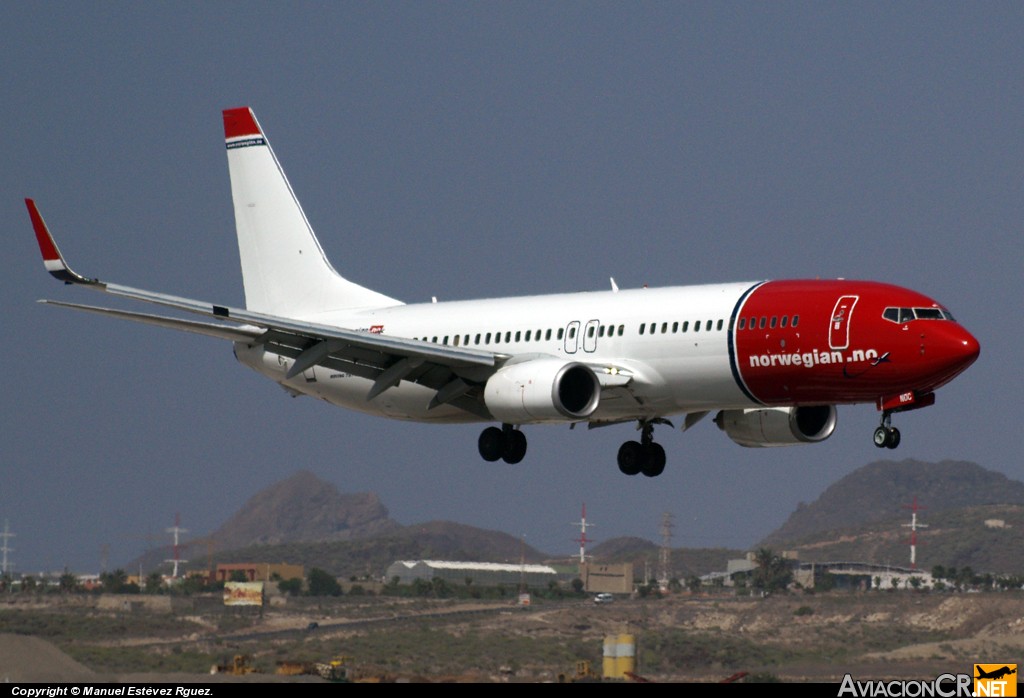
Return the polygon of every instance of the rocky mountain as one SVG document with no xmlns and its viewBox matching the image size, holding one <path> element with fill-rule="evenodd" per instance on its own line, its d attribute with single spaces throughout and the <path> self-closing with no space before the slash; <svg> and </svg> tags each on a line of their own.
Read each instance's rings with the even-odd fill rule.
<svg viewBox="0 0 1024 698">
<path fill-rule="evenodd" d="M 1024 566 L 1019 559 L 1020 540 L 1024 530 L 1024 484 L 970 462 L 950 461 L 931 463 L 908 460 L 898 462 L 882 461 L 866 465 L 827 488 L 815 502 L 800 506 L 781 527 L 763 540 L 759 546 L 782 550 L 795 550 L 803 561 L 854 560 L 901 566 L 910 565 L 911 508 L 915 499 L 918 505 L 918 524 L 916 565 L 927 570 L 936 565 L 963 567 L 1000 574 L 1022 574 Z"/>
<path fill-rule="evenodd" d="M 812 504 L 799 506 L 781 527 L 764 539 L 760 545 L 771 547 L 790 546 L 827 533 L 894 519 L 910 521 L 910 506 L 916 500 L 923 509 L 920 515 L 932 518 L 942 512 L 976 506 L 1004 504 L 1024 505 L 1024 484 L 970 462 L 960 461 L 924 462 L 907 459 L 903 461 L 878 461 L 862 467 L 830 486 Z"/>
<path fill-rule="evenodd" d="M 796 551 L 805 561 L 850 560 L 909 565 L 910 507 L 915 498 L 919 505 L 918 522 L 928 525 L 918 533 L 917 565 L 927 569 L 935 565 L 956 566 L 1002 574 L 1024 574 L 1018 553 L 1024 528 L 1024 484 L 970 462 L 948 461 L 933 463 L 908 460 L 876 462 L 862 467 L 829 487 L 813 503 L 800 505 L 784 524 L 757 546 Z M 495 562 L 542 562 L 550 557 L 508 534 L 445 521 L 435 521 L 404 527 L 393 521 L 375 493 L 346 494 L 304 470 L 256 494 L 214 534 L 215 561 L 272 560 L 322 568 L 339 575 L 379 575 L 393 560 L 425 558 Z M 638 538 L 613 538 L 587 550 L 595 562 L 633 562 L 638 575 L 660 569 L 658 545 Z M 671 553 L 671 567 L 679 579 L 724 568 L 726 560 L 743 555 L 744 551 L 675 549 Z M 150 570 L 169 557 L 169 549 L 150 553 L 144 566 Z M 204 541 L 192 539 L 192 547 L 201 548 Z"/>
<path fill-rule="evenodd" d="M 307 471 L 300 472 L 257 493 L 212 535 L 218 550 L 230 550 L 259 545 L 274 545 L 304 542 L 333 542 L 377 536 L 399 530 L 402 526 L 389 518 L 388 510 L 374 493 L 343 494 L 332 484 L 324 481 Z"/>
</svg>

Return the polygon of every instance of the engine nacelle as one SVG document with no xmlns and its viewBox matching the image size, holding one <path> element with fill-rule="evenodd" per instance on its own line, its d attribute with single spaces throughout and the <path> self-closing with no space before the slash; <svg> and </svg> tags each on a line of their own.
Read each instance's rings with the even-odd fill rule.
<svg viewBox="0 0 1024 698">
<path fill-rule="evenodd" d="M 720 411 L 714 421 L 734 442 L 746 447 L 769 447 L 821 442 L 830 437 L 835 430 L 837 415 L 835 407 L 830 405 L 784 408 L 769 408 Z"/>
<path fill-rule="evenodd" d="M 577 421 L 588 418 L 597 408 L 600 396 L 600 384 L 594 372 L 584 364 L 566 361 L 553 357 L 539 357 L 506 365 L 489 378 L 484 389 L 484 402 L 495 419 L 510 424 Z"/>
</svg>

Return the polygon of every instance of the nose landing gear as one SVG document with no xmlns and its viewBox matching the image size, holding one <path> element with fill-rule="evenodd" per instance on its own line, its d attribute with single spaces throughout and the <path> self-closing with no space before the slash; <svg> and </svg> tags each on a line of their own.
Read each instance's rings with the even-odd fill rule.
<svg viewBox="0 0 1024 698">
<path fill-rule="evenodd" d="M 892 411 L 888 410 L 883 412 L 881 425 L 874 431 L 873 437 L 873 441 L 876 447 L 893 449 L 897 448 L 901 440 L 901 436 L 899 430 L 891 425 L 891 419 Z"/>
<path fill-rule="evenodd" d="M 653 428 L 655 423 L 667 423 L 662 419 L 640 421 L 641 441 L 626 441 L 619 449 L 617 458 L 619 470 L 623 473 L 631 476 L 641 473 L 647 477 L 656 477 L 662 473 L 666 464 L 666 455 L 663 447 L 653 441 Z"/>
</svg>

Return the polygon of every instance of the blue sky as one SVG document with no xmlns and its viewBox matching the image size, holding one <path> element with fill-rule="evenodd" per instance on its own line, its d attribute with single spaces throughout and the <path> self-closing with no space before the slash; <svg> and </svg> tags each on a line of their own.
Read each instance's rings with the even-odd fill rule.
<svg viewBox="0 0 1024 698">
<path fill-rule="evenodd" d="M 0 10 L 2 211 L 10 249 L 0 260 L 5 331 L 0 519 L 12 525 L 15 571 L 96 571 L 105 545 L 112 566 L 132 558 L 179 513 L 193 535 L 212 531 L 255 492 L 304 468 L 348 492 L 375 491 L 402 524 L 444 519 L 509 532 L 552 554 L 571 553 L 580 506 L 585 500 L 596 540 L 630 534 L 657 540 L 662 512 L 675 515 L 675 545 L 749 547 L 842 475 L 878 458 L 964 459 L 1024 480 L 1015 412 L 1020 388 L 1024 58 L 1024 12 L 1017 4 L 886 3 L 108 3 L 11 3 Z M 34 300 L 105 301 L 85 290 L 61 287 L 43 272 L 22 199 L 34 196 L 75 269 L 111 281 L 239 306 L 242 296 L 220 111 L 241 104 L 253 106 L 334 266 L 352 280 L 407 301 L 603 289 L 612 275 L 622 287 L 794 277 L 870 278 L 912 287 L 945 303 L 983 345 L 979 363 L 939 393 L 935 407 L 896 417 L 904 439 L 899 451 L 877 451 L 870 441 L 878 417 L 872 405 L 840 408 L 838 433 L 821 445 L 786 449 L 742 450 L 706 421 L 688 433 L 657 431 L 670 462 L 660 479 L 624 478 L 615 468 L 615 449 L 634 434 L 629 426 L 593 430 L 534 426 L 523 464 L 484 464 L 475 450 L 479 427 L 394 423 L 295 398 L 235 362 L 227 343 L 41 306 Z"/>
</svg>

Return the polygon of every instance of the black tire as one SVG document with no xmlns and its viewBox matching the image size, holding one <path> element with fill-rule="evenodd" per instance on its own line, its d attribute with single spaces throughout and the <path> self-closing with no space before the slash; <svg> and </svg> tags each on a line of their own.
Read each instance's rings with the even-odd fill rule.
<svg viewBox="0 0 1024 698">
<path fill-rule="evenodd" d="M 644 450 L 641 444 L 635 441 L 629 441 L 622 444 L 618 452 L 617 460 L 619 469 L 624 475 L 634 476 L 641 472 L 644 460 Z"/>
<path fill-rule="evenodd" d="M 494 427 L 489 427 L 483 430 L 478 440 L 478 447 L 480 455 L 485 461 L 492 462 L 499 460 L 502 456 L 506 448 L 505 437 L 501 429 Z"/>
<path fill-rule="evenodd" d="M 889 429 L 887 437 L 886 447 L 889 449 L 894 449 L 898 447 L 901 441 L 901 435 L 898 429 L 894 427 Z"/>
<path fill-rule="evenodd" d="M 885 427 L 879 426 L 874 432 L 873 437 L 873 441 L 876 447 L 881 448 L 886 447 L 889 440 L 889 432 Z"/>
<path fill-rule="evenodd" d="M 523 432 L 516 430 L 506 433 L 506 440 L 505 449 L 501 457 L 506 463 L 515 464 L 523 460 L 527 449 L 527 440 Z"/>
<path fill-rule="evenodd" d="M 643 464 L 641 468 L 642 474 L 647 477 L 656 477 L 663 473 L 666 463 L 666 454 L 663 447 L 660 444 L 652 442 L 643 447 Z"/>
</svg>

